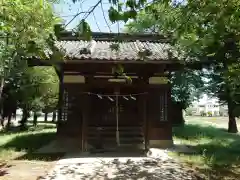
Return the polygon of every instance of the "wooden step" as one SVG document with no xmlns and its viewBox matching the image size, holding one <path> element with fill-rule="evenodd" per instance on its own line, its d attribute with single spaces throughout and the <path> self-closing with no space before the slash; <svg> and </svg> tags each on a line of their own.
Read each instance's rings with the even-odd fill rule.
<svg viewBox="0 0 240 180">
<path fill-rule="evenodd" d="M 126 137 L 119 137 L 120 141 L 125 142 L 142 142 L 143 140 L 143 138 L 141 137 L 130 137 L 132 138 Z M 116 142 L 116 136 L 111 136 L 113 137 L 103 137 L 102 136 L 101 141 L 106 141 L 107 143 L 107 141 L 111 142 L 112 141 Z M 92 141 L 97 140 L 99 139 L 95 137 L 88 137 L 88 140 L 94 140 Z"/>
<path fill-rule="evenodd" d="M 117 146 L 116 137 L 116 127 L 114 126 L 103 126 L 100 128 L 96 126 L 92 126 L 88 127 L 88 143 L 94 147 L 97 143 L 98 145 L 100 141 L 103 147 L 115 147 Z M 119 138 L 121 146 L 127 146 L 134 147 L 134 146 L 138 147 L 144 145 L 144 137 L 143 130 L 142 126 L 120 126 L 119 129 Z"/>
<path fill-rule="evenodd" d="M 109 126 L 95 127 L 91 126 L 87 128 L 89 129 L 87 130 L 98 131 L 111 130 L 115 130 L 118 128 L 114 126 Z M 124 131 L 130 131 L 137 130 L 142 131 L 143 129 L 143 127 L 141 126 L 135 126 L 131 127 L 127 126 L 126 127 L 122 126 L 119 126 L 118 129 Z"/>
</svg>

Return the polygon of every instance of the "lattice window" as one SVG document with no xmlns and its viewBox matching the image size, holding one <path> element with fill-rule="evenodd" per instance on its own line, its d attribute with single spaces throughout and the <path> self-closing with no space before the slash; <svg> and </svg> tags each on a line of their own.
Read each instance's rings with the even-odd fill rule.
<svg viewBox="0 0 240 180">
<path fill-rule="evenodd" d="M 67 121 L 69 106 L 69 101 L 68 92 L 66 91 L 64 91 L 63 96 L 63 100 L 62 111 L 62 115 L 61 120 L 63 121 Z"/>
<path fill-rule="evenodd" d="M 163 92 L 160 96 L 160 121 L 167 121 L 167 109 L 168 103 L 167 105 L 168 98 L 166 90 L 165 92 Z"/>
<path fill-rule="evenodd" d="M 160 107 L 159 105 L 160 109 L 159 108 L 160 111 L 160 121 L 164 121 L 164 94 L 160 94 Z"/>
<path fill-rule="evenodd" d="M 168 119 L 168 93 L 169 92 L 165 91 L 164 96 L 165 101 L 164 102 L 164 111 L 165 109 L 164 114 L 164 118 L 166 122 Z"/>
</svg>

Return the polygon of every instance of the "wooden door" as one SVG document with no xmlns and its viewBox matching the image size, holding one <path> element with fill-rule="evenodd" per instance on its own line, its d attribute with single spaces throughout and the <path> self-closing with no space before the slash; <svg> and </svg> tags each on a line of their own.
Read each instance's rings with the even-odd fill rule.
<svg viewBox="0 0 240 180">
<path fill-rule="evenodd" d="M 116 124 L 115 111 L 115 97 L 113 97 L 114 93 L 114 91 L 113 89 L 95 88 L 90 92 L 93 94 L 90 94 L 91 104 L 91 116 L 89 124 L 93 126 L 109 126 L 114 125 Z"/>
<path fill-rule="evenodd" d="M 138 89 L 136 89 L 132 87 L 124 87 L 120 89 L 120 91 L 121 97 L 120 95 L 118 100 L 119 114 L 119 125 L 122 126 L 135 126 L 140 125 L 142 121 L 140 115 L 140 96 L 141 96 L 137 90 Z"/>
</svg>

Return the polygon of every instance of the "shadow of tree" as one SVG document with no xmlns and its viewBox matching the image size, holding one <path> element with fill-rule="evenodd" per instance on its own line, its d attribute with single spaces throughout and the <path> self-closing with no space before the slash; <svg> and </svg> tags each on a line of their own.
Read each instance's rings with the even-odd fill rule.
<svg viewBox="0 0 240 180">
<path fill-rule="evenodd" d="M 234 177 L 236 176 L 240 177 L 240 171 L 236 173 L 237 172 L 231 172 L 231 169 L 234 165 L 235 167 L 240 165 L 240 134 L 233 134 L 229 133 L 224 129 L 218 128 L 211 126 L 205 126 L 189 124 L 186 124 L 185 127 L 177 127 L 173 129 L 173 134 L 176 138 L 181 140 L 185 140 L 185 142 L 190 142 L 195 150 L 195 153 L 192 154 L 180 153 L 189 156 L 201 156 L 205 164 L 209 166 L 211 171 L 217 173 L 226 173 L 224 174 L 231 173 Z M 209 176 L 214 180 L 214 173 L 210 173 Z"/>
<path fill-rule="evenodd" d="M 62 153 L 56 154 L 39 154 L 35 153 L 36 150 L 45 145 L 49 143 L 53 140 L 55 139 L 56 134 L 54 131 L 50 131 L 48 132 L 32 132 L 25 134 L 21 134 L 16 136 L 8 142 L 1 147 L 1 149 L 7 150 L 9 149 L 13 149 L 16 151 L 23 152 L 21 151 L 26 152 L 25 154 L 21 156 L 16 158 L 16 160 L 38 160 L 51 161 L 56 160 L 63 156 L 63 154 Z"/>
<path fill-rule="evenodd" d="M 64 175 L 66 179 L 74 177 L 76 179 L 104 179 L 108 180 L 109 179 L 118 180 L 123 179 L 121 180 L 132 179 L 146 179 L 150 180 L 163 179 L 170 180 L 175 179 L 179 179 L 184 180 L 189 179 L 196 180 L 197 178 L 193 172 L 194 171 L 189 171 L 185 168 L 177 163 L 172 161 L 170 162 L 164 162 L 159 159 L 144 159 L 136 161 L 131 159 L 132 158 L 127 158 L 125 162 L 121 161 L 117 158 L 110 161 L 106 161 L 102 157 L 98 163 L 94 162 L 89 162 L 88 164 L 80 163 L 70 165 L 66 164 L 59 168 L 58 172 L 61 172 L 61 176 Z M 53 173 L 48 175 L 45 179 L 57 179 L 59 178 L 57 173 Z M 41 179 L 44 180 L 43 176 Z"/>
<path fill-rule="evenodd" d="M 11 165 L 6 164 L 8 163 L 0 163 L 0 177 L 3 176 L 4 176 L 8 174 L 7 170 L 11 167 L 13 166 Z"/>
<path fill-rule="evenodd" d="M 3 148 L 13 148 L 18 151 L 20 151 L 24 150 L 28 152 L 32 152 L 36 150 L 40 147 L 49 142 L 55 137 L 55 133 L 53 132 L 46 132 L 36 133 L 32 132 L 34 133 L 25 134 L 14 137 L 12 140 L 4 145 Z"/>
</svg>

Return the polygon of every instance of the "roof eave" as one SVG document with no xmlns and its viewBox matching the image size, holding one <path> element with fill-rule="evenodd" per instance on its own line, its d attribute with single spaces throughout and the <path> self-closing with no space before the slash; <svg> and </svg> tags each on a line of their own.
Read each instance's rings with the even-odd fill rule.
<svg viewBox="0 0 240 180">
<path fill-rule="evenodd" d="M 75 64 L 91 63 L 100 64 L 113 64 L 111 63 L 118 64 L 185 64 L 182 61 L 178 60 L 173 60 L 155 59 L 148 60 L 134 59 L 117 59 L 119 60 L 111 59 L 102 59 L 94 58 L 96 59 L 91 58 L 87 59 L 82 59 L 72 58 L 74 59 L 65 58 L 65 59 L 64 63 Z"/>
<path fill-rule="evenodd" d="M 170 41 L 170 39 L 162 35 L 156 34 L 149 34 L 137 33 L 133 34 L 125 33 L 112 33 L 96 32 L 92 32 L 92 39 L 98 41 L 125 41 L 123 42 L 130 41 L 137 41 L 137 40 L 141 41 L 158 42 L 162 42 L 169 43 Z M 61 31 L 59 38 L 58 36 L 58 41 L 72 41 L 85 40 L 87 39 L 83 36 L 81 36 L 77 35 L 70 31 L 63 31 L 62 33 Z"/>
</svg>

